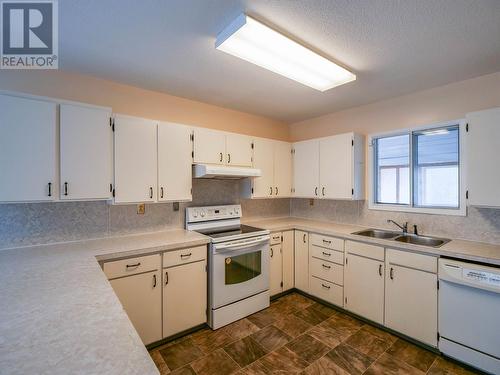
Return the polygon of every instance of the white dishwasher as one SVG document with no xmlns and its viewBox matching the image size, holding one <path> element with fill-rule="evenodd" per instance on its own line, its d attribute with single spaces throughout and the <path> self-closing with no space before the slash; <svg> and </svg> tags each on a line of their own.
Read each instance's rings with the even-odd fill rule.
<svg viewBox="0 0 500 375">
<path fill-rule="evenodd" d="M 440 351 L 449 356 L 470 364 L 475 367 L 493 374 L 500 374 L 500 268 L 455 260 L 439 258 L 439 278 L 440 282 L 439 297 L 439 331 L 440 335 L 439 346 Z"/>
</svg>

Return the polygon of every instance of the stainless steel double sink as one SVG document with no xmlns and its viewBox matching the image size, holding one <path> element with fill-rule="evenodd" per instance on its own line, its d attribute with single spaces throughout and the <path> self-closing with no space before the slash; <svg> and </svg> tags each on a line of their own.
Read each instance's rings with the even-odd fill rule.
<svg viewBox="0 0 500 375">
<path fill-rule="evenodd" d="M 392 240 L 399 242 L 425 246 L 436 248 L 441 246 L 450 241 L 449 239 L 440 238 L 410 234 L 406 233 L 401 235 L 401 232 L 397 232 L 385 230 L 372 229 L 363 230 L 351 234 L 374 238 Z"/>
</svg>

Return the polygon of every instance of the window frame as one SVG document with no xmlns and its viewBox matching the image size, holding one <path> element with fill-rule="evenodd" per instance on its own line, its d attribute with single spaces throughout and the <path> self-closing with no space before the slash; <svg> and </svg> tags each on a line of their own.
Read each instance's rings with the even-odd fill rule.
<svg viewBox="0 0 500 375">
<path fill-rule="evenodd" d="M 466 193 L 466 166 L 465 162 L 466 120 L 463 119 L 456 120 L 437 123 L 407 129 L 375 134 L 370 134 L 368 137 L 368 208 L 372 210 L 380 210 L 443 215 L 467 216 Z M 430 207 L 414 206 L 414 171 L 415 167 L 413 163 L 414 156 L 413 133 L 418 132 L 448 127 L 458 125 L 459 133 L 459 177 L 459 208 L 443 207 Z M 397 136 L 400 135 L 409 135 L 409 149 L 410 201 L 408 205 L 404 204 L 382 203 L 376 202 L 377 196 L 377 187 L 376 154 L 375 140 L 379 138 Z"/>
</svg>

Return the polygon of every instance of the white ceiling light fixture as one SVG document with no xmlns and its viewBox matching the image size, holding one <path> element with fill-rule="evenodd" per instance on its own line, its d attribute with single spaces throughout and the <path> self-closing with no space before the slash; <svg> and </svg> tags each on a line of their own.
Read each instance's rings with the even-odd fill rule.
<svg viewBox="0 0 500 375">
<path fill-rule="evenodd" d="M 267 69 L 320 91 L 325 91 L 334 87 L 356 80 L 356 75 L 305 47 L 245 14 L 241 14 L 216 37 L 215 48 Z"/>
</svg>

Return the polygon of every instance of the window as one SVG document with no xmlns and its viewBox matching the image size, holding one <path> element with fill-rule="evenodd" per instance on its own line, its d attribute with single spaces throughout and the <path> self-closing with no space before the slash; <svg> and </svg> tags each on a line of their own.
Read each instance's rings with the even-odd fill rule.
<svg viewBox="0 0 500 375">
<path fill-rule="evenodd" d="M 393 209 L 405 211 L 436 212 L 433 210 L 456 210 L 455 214 L 462 214 L 460 194 L 461 190 L 460 166 L 460 125 L 456 123 L 442 126 L 416 130 L 392 135 L 372 137 L 373 154 L 372 173 L 373 182 L 370 203 L 371 208 Z"/>
</svg>

